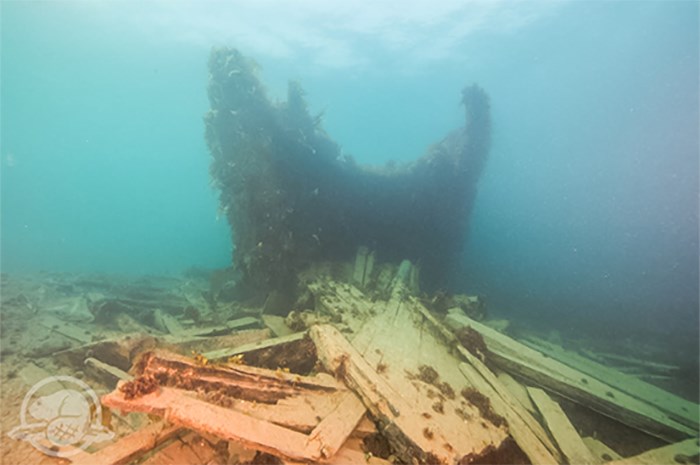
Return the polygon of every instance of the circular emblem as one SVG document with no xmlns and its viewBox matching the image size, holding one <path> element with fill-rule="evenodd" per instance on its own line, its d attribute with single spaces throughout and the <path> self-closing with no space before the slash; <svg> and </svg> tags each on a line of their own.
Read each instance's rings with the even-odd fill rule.
<svg viewBox="0 0 700 465">
<path fill-rule="evenodd" d="M 102 409 L 97 395 L 85 382 L 70 376 L 51 376 L 37 383 L 28 391 L 23 400 L 20 412 L 20 425 L 7 434 L 11 437 L 26 441 L 45 454 L 63 458 L 73 456 L 94 443 L 112 439 L 115 434 L 102 425 Z"/>
</svg>

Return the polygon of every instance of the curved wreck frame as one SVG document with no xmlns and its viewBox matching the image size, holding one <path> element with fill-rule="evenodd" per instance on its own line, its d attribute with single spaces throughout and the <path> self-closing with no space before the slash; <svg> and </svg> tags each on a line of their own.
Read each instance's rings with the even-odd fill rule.
<svg viewBox="0 0 700 465">
<path fill-rule="evenodd" d="M 476 185 L 488 154 L 490 143 L 490 109 L 487 94 L 477 84 L 466 87 L 461 95 L 465 110 L 465 124 L 428 149 L 425 155 L 412 163 L 396 167 L 376 168 L 361 166 L 342 154 L 340 147 L 322 129 L 319 118 L 309 114 L 301 87 L 295 82 L 290 83 L 286 102 L 273 103 L 268 98 L 257 76 L 255 64 L 235 49 L 213 49 L 209 61 L 210 79 L 208 90 L 211 108 L 205 117 L 207 142 L 213 158 L 210 170 L 214 183 L 221 191 L 220 202 L 231 226 L 234 245 L 233 264 L 241 274 L 239 290 L 244 294 L 264 298 L 272 290 L 293 296 L 299 271 L 315 261 L 351 259 L 360 245 L 376 251 L 380 259 L 390 261 L 410 260 L 421 267 L 421 283 L 424 289 L 431 290 L 448 287 L 449 278 L 455 272 L 466 235 L 469 215 L 476 193 Z"/>
</svg>

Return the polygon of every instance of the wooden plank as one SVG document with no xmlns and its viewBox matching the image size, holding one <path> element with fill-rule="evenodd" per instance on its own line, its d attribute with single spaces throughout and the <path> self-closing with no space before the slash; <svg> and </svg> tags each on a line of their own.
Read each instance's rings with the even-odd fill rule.
<svg viewBox="0 0 700 465">
<path fill-rule="evenodd" d="M 159 308 L 158 308 L 153 311 L 154 326 L 158 329 L 164 332 L 177 336 L 184 334 L 185 330 L 178 320 L 175 317 Z"/>
<path fill-rule="evenodd" d="M 99 378 L 105 382 L 105 384 L 115 386 L 118 381 L 132 379 L 132 376 L 118 368 L 103 362 L 95 358 L 90 357 L 85 360 L 84 364 L 87 370 L 93 370 L 97 376 L 95 377 Z"/>
<path fill-rule="evenodd" d="M 182 431 L 180 427 L 175 425 L 167 425 L 161 422 L 158 422 L 138 431 L 128 435 L 120 439 L 116 442 L 94 453 L 82 452 L 70 458 L 73 465 L 120 465 L 129 463 L 156 447 L 160 444 L 178 435 Z"/>
<path fill-rule="evenodd" d="M 342 384 L 329 375 L 321 373 L 313 376 L 305 376 L 279 370 L 273 370 L 234 363 L 215 364 L 198 359 L 160 350 L 156 350 L 143 355 L 139 361 L 139 375 L 157 378 L 161 384 L 194 391 L 199 390 L 205 392 L 210 388 L 219 391 L 222 387 L 234 391 L 236 398 L 273 403 L 304 392 L 330 393 L 341 390 L 346 390 Z"/>
<path fill-rule="evenodd" d="M 636 366 L 640 369 L 654 371 L 662 373 L 674 373 L 681 369 L 677 365 L 673 365 L 665 363 L 655 362 L 648 360 L 644 360 L 625 355 L 616 354 L 597 351 L 583 351 L 587 355 L 595 355 L 594 360 L 600 360 L 602 359 L 613 362 L 618 362 L 627 365 Z"/>
<path fill-rule="evenodd" d="M 590 452 L 558 403 L 554 401 L 542 390 L 538 388 L 527 388 L 528 392 L 530 396 L 540 412 L 552 436 L 556 441 L 568 463 L 585 465 L 602 463 L 601 461 Z"/>
<path fill-rule="evenodd" d="M 698 405 L 644 381 L 639 379 L 639 375 L 649 379 L 649 374 L 640 373 L 635 376 L 610 367 L 538 338 L 531 338 L 537 345 L 536 349 L 565 364 L 616 388 L 636 398 L 655 406 L 667 414 L 670 418 L 691 428 L 697 428 L 699 419 L 698 414 Z M 649 362 L 647 369 L 656 365 Z"/>
<path fill-rule="evenodd" d="M 262 403 L 251 401 L 235 400 L 230 403 L 229 407 L 253 417 L 280 425 L 302 433 L 309 434 L 319 425 L 319 419 L 324 419 L 333 412 L 344 395 L 342 391 L 320 394 L 304 393 L 286 397 L 273 404 Z M 361 433 L 367 431 L 362 429 Z"/>
<path fill-rule="evenodd" d="M 536 409 L 527 391 L 527 386 L 525 386 L 516 380 L 509 374 L 503 371 L 499 371 L 496 375 L 499 381 L 513 396 L 528 412 L 535 413 Z"/>
<path fill-rule="evenodd" d="M 516 434 L 511 433 L 526 454 L 530 451 L 534 463 L 543 462 L 550 462 L 550 457 L 543 453 L 540 446 L 544 446 L 555 462 L 561 462 L 561 454 L 541 425 L 525 407 L 484 363 L 460 344 L 452 333 L 424 308 L 420 312 L 426 321 L 458 352 L 479 375 L 478 377 L 472 375 L 470 370 L 460 364 L 460 370 L 473 384 L 477 382 L 476 388 L 484 393 L 489 392 L 498 408 L 497 412 L 507 419 L 511 418 L 512 428 L 519 429 Z M 525 395 L 529 400 L 529 396 L 525 390 Z"/>
<path fill-rule="evenodd" d="M 316 345 L 318 357 L 325 367 L 336 374 L 362 399 L 364 404 L 383 427 L 383 433 L 398 451 L 401 460 L 438 461 L 446 463 L 455 463 L 467 456 L 477 457 L 484 453 L 486 448 L 499 446 L 506 438 L 505 431 L 484 420 L 477 409 L 464 403 L 464 409 L 469 415 L 458 416 L 454 408 L 461 408 L 457 398 L 450 403 L 448 399 L 440 400 L 433 387 L 417 379 L 406 378 L 404 366 L 397 361 L 398 355 L 389 357 L 387 344 L 398 342 L 396 337 L 388 340 L 380 337 L 385 343 L 381 350 L 371 344 L 365 353 L 380 356 L 377 350 L 383 353 L 390 366 L 379 375 L 375 364 L 370 362 L 331 325 L 318 325 L 309 329 L 310 335 Z M 421 353 L 434 345 L 425 335 L 417 352 L 417 342 L 406 328 L 397 329 L 396 324 L 414 324 L 413 318 L 396 318 L 395 323 L 386 329 L 413 341 L 413 353 Z M 404 360 L 409 360 L 403 347 L 398 346 Z M 395 308 L 393 312 L 387 309 L 384 314 L 402 315 Z M 434 410 L 430 404 L 440 403 L 440 411 Z M 432 399 L 426 395 L 426 389 L 434 391 Z M 377 321 L 373 321 L 366 327 L 375 329 Z"/>
<path fill-rule="evenodd" d="M 655 406 L 632 396 L 620 390 L 551 358 L 490 328 L 464 316 L 453 314 L 446 317 L 447 324 L 454 328 L 470 327 L 480 333 L 488 346 L 491 360 L 503 369 L 536 385 L 550 389 L 560 395 L 597 411 L 630 426 L 662 439 L 671 441 L 681 439 L 696 434 L 697 425 L 693 428 L 677 422 Z"/>
<path fill-rule="evenodd" d="M 344 398 L 333 412 L 322 420 L 318 425 L 309 435 L 308 444 L 319 442 L 314 447 L 320 450 L 324 459 L 328 459 L 336 454 L 364 416 L 366 411 L 364 404 L 357 397 L 354 393 L 348 391 L 344 394 Z"/>
<path fill-rule="evenodd" d="M 226 350 L 244 345 L 245 344 L 250 344 L 271 338 L 271 331 L 267 328 L 263 329 L 252 329 L 236 331 L 231 334 L 227 334 L 219 336 L 197 337 L 165 335 L 158 338 L 158 346 L 170 350 L 185 354 L 196 353 L 205 353 L 217 350 Z"/>
<path fill-rule="evenodd" d="M 269 328 L 276 337 L 287 336 L 294 334 L 294 331 L 287 326 L 285 322 L 285 318 L 280 316 L 274 315 L 262 315 L 262 319 L 266 327 Z"/>
<path fill-rule="evenodd" d="M 508 424 L 509 431 L 513 438 L 533 464 L 555 464 L 561 462 L 548 449 L 533 431 L 513 408 L 507 404 L 488 382 L 482 377 L 474 367 L 462 362 L 459 366 L 460 370 L 478 391 L 489 399 L 494 411 L 505 418 Z"/>
<path fill-rule="evenodd" d="M 371 252 L 367 255 L 363 279 L 363 284 L 362 282 L 363 287 L 367 287 L 370 282 L 374 268 L 375 260 L 375 251 L 369 251 Z"/>
<path fill-rule="evenodd" d="M 246 447 L 297 460 L 315 460 L 332 456 L 353 431 L 364 416 L 366 409 L 357 397 L 331 376 L 322 373 L 313 377 L 237 364 L 209 364 L 202 360 L 163 351 L 154 351 L 143 355 L 138 364 L 138 380 L 159 380 L 154 392 L 144 395 L 126 398 L 124 386 L 101 399 L 104 406 L 129 411 L 135 411 L 163 416 L 177 424 L 225 439 L 239 441 Z M 287 423 L 293 425 L 295 429 L 286 428 Z"/>
<path fill-rule="evenodd" d="M 316 442 L 307 444 L 308 436 L 272 423 L 252 417 L 234 410 L 222 407 L 188 396 L 182 391 L 170 388 L 161 387 L 158 391 L 130 400 L 125 399 L 123 393 L 117 390 L 102 397 L 102 404 L 111 408 L 134 411 L 139 411 L 163 417 L 175 425 L 210 434 L 229 441 L 237 441 L 246 447 L 267 452 L 274 455 L 282 455 L 294 460 L 318 460 L 324 457 Z"/>
<path fill-rule="evenodd" d="M 356 254 L 352 277 L 353 284 L 361 288 L 365 285 L 365 273 L 367 258 L 369 251 L 366 247 L 359 247 Z"/>
<path fill-rule="evenodd" d="M 208 328 L 195 328 L 183 331 L 181 334 L 185 335 L 201 337 L 220 336 L 231 332 L 237 330 L 252 328 L 256 328 L 262 326 L 260 318 L 250 317 L 244 317 L 230 321 L 222 325 Z"/>
<path fill-rule="evenodd" d="M 659 448 L 651 450 L 635 456 L 619 460 L 608 462 L 608 465 L 648 465 L 671 464 L 690 464 L 697 463 L 697 459 L 700 452 L 700 442 L 697 438 L 693 438 Z"/>
<path fill-rule="evenodd" d="M 299 332 L 285 336 L 272 338 L 257 342 L 242 345 L 237 347 L 221 349 L 206 352 L 203 354 L 207 359 L 214 361 L 228 358 L 232 356 L 237 355 L 278 345 L 296 342 L 304 338 L 307 332 Z"/>
<path fill-rule="evenodd" d="M 170 335 L 165 335 L 164 340 L 171 342 L 186 342 L 190 339 L 224 336 L 233 332 L 245 329 L 252 329 L 261 327 L 262 323 L 260 319 L 248 316 L 236 319 L 220 325 L 205 327 L 196 327 L 185 329 L 174 329 L 176 332 Z M 172 329 L 172 318 L 168 324 Z"/>
<path fill-rule="evenodd" d="M 45 314 L 38 320 L 41 325 L 53 331 L 83 344 L 88 343 L 92 341 L 92 336 L 89 331 L 87 331 L 73 324 L 68 323 L 53 316 Z"/>
<path fill-rule="evenodd" d="M 657 375 L 645 373 L 629 373 L 630 375 L 643 381 L 670 381 L 678 378 L 676 376 L 664 375 Z"/>
<path fill-rule="evenodd" d="M 343 321 L 336 324 L 337 328 L 346 325 L 352 332 L 356 332 L 361 328 L 376 314 L 375 308 L 382 306 L 383 302 L 376 304 L 372 302 L 356 286 L 325 280 L 316 280 L 307 286 L 314 296 L 316 313 L 322 317 L 330 317 L 331 321 Z"/>
<path fill-rule="evenodd" d="M 375 375 L 374 370 L 337 330 L 329 325 L 320 325 L 310 328 L 310 336 L 316 345 L 319 358 L 326 368 L 335 373 L 357 394 L 362 398 L 364 404 L 381 423 L 395 426 L 387 431 L 391 436 L 392 440 L 405 444 L 406 450 L 404 454 L 409 460 L 415 454 L 420 455 L 433 449 L 424 436 L 420 427 L 424 424 L 429 424 L 428 420 L 417 415 L 412 410 L 411 406 L 385 381 Z"/>
<path fill-rule="evenodd" d="M 588 448 L 594 456 L 598 457 L 601 462 L 608 462 L 614 460 L 622 459 L 622 456 L 605 444 L 597 439 L 589 436 L 582 438 L 583 442 Z"/>
</svg>

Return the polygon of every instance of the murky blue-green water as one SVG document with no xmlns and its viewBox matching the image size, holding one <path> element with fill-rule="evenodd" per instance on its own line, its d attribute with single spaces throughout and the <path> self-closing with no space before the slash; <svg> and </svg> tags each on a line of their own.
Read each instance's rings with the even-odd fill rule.
<svg viewBox="0 0 700 465">
<path fill-rule="evenodd" d="M 413 159 L 463 121 L 458 94 L 464 85 L 477 81 L 492 97 L 493 149 L 480 186 L 467 245 L 464 290 L 485 295 L 492 313 L 620 334 L 643 330 L 684 342 L 679 351 L 698 349 L 698 3 L 693 1 L 567 2 L 184 2 L 2 2 L 2 6 L 2 148 L 2 272 L 12 273 L 47 270 L 122 273 L 177 273 L 191 266 L 222 267 L 230 265 L 230 234 L 224 218 L 217 220 L 216 192 L 209 186 L 209 156 L 204 142 L 202 117 L 207 109 L 207 59 L 211 46 L 233 45 L 259 63 L 270 94 L 284 97 L 287 78 L 299 79 L 307 92 L 312 111 L 325 110 L 325 129 L 363 164 Z"/>
</svg>

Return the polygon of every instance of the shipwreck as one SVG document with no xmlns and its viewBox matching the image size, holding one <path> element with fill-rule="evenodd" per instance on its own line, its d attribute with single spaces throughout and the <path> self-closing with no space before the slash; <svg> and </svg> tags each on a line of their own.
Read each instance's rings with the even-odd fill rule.
<svg viewBox="0 0 700 465">
<path fill-rule="evenodd" d="M 300 85 L 291 83 L 286 102 L 269 101 L 252 62 L 234 49 L 214 49 L 210 59 L 210 110 L 206 116 L 206 136 L 212 155 L 211 173 L 232 229 L 234 273 L 193 270 L 181 279 L 149 278 L 129 283 L 112 278 L 59 275 L 37 282 L 3 276 L 3 323 L 14 339 L 29 324 L 43 342 L 39 347 L 3 346 L 4 356 L 24 364 L 8 381 L 29 386 L 57 371 L 78 372 L 100 394 L 103 411 L 99 424 L 115 433 L 114 439 L 86 447 L 66 442 L 54 447 L 74 464 L 362 464 L 378 465 L 559 464 L 626 464 L 699 463 L 698 404 L 648 381 L 678 376 L 677 366 L 592 349 L 580 341 L 570 341 L 566 348 L 529 331 L 511 332 L 507 321 L 489 319 L 480 298 L 447 292 L 467 230 L 478 178 L 489 153 L 490 113 L 487 94 L 475 84 L 462 90 L 466 121 L 410 165 L 372 169 L 354 164 L 322 130 L 320 119 L 309 114 Z M 22 402 L 3 391 L 5 412 Z M 54 312 L 36 313 L 37 304 L 50 302 Z"/>
<path fill-rule="evenodd" d="M 298 276 L 309 265 L 316 262 L 351 260 L 358 247 L 368 247 L 383 261 L 410 260 L 421 267 L 421 286 L 431 290 L 449 287 L 450 278 L 456 272 L 479 177 L 487 158 L 490 144 L 490 108 L 487 94 L 477 85 L 468 86 L 461 92 L 466 118 L 463 125 L 429 148 L 424 156 L 409 164 L 380 168 L 359 166 L 323 130 L 320 116 L 310 115 L 300 84 L 291 82 L 285 102 L 271 102 L 258 78 L 255 64 L 234 49 L 217 49 L 212 52 L 209 63 L 210 79 L 208 90 L 211 108 L 206 117 L 206 138 L 212 157 L 211 176 L 220 192 L 220 202 L 231 226 L 234 246 L 233 264 L 240 273 L 241 291 L 264 299 L 273 290 L 286 302 L 297 294 Z"/>
</svg>

